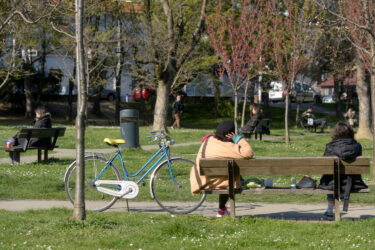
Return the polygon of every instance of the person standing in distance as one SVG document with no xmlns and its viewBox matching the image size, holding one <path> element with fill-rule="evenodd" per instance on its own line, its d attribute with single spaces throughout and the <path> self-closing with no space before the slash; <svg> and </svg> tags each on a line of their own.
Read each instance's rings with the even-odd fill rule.
<svg viewBox="0 0 375 250">
<path fill-rule="evenodd" d="M 172 107 L 173 119 L 174 117 L 174 122 L 171 128 L 173 129 L 176 128 L 180 128 L 181 122 L 181 118 L 184 108 L 184 104 L 183 106 L 182 100 L 180 95 L 177 95 L 176 100 L 173 102 Z"/>
</svg>

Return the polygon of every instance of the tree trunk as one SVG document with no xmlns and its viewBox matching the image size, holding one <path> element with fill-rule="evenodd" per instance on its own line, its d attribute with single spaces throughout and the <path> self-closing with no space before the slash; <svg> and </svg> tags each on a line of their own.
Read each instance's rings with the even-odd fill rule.
<svg viewBox="0 0 375 250">
<path fill-rule="evenodd" d="M 31 87 L 31 81 L 30 77 L 31 71 L 31 65 L 27 62 L 25 62 L 24 67 L 25 71 L 24 84 L 24 90 L 26 103 L 26 107 L 25 118 L 29 119 L 33 117 L 34 100 L 33 99 Z"/>
<path fill-rule="evenodd" d="M 101 93 L 100 95 L 101 89 L 99 92 L 94 94 L 90 97 L 92 97 L 92 113 L 97 116 L 102 116 L 100 104 L 101 104 Z"/>
<path fill-rule="evenodd" d="M 269 99 L 268 92 L 262 92 L 262 96 L 263 110 L 265 118 L 269 118 L 268 119 L 271 117 L 269 107 Z"/>
<path fill-rule="evenodd" d="M 285 100 L 285 141 L 286 145 L 290 145 L 289 127 L 289 118 L 290 100 L 289 89 L 286 93 Z"/>
<path fill-rule="evenodd" d="M 244 127 L 245 121 L 245 117 L 247 101 L 247 95 L 248 89 L 250 82 L 249 78 L 246 82 L 244 94 L 244 99 L 242 109 L 241 123 L 241 127 Z"/>
<path fill-rule="evenodd" d="M 370 101 L 370 97 L 369 86 L 365 79 L 363 65 L 359 57 L 356 58 L 357 78 L 357 82 L 356 87 L 358 96 L 359 106 L 359 125 L 358 130 L 356 134 L 357 139 L 363 138 L 372 139 L 370 116 L 371 117 Z"/>
<path fill-rule="evenodd" d="M 85 174 L 84 171 L 85 145 L 85 130 L 87 99 L 87 87 L 86 68 L 84 48 L 83 33 L 84 0 L 75 0 L 75 26 L 76 48 L 76 57 L 77 77 L 76 75 L 78 90 L 76 129 L 76 159 L 77 165 L 76 190 L 74 204 L 73 219 L 78 220 L 83 220 L 86 218 L 85 207 L 84 184 L 85 186 L 84 179 Z"/>
<path fill-rule="evenodd" d="M 234 118 L 235 130 L 235 134 L 239 133 L 238 132 L 238 127 L 237 123 L 238 117 L 238 91 L 237 88 L 234 92 Z"/>
<path fill-rule="evenodd" d="M 69 81 L 69 85 L 68 102 L 67 113 L 66 120 L 71 121 L 73 120 L 73 89 L 73 81 L 71 78 Z M 75 72 L 75 68 L 74 71 Z M 75 73 L 73 74 L 75 75 Z"/>
<path fill-rule="evenodd" d="M 161 130 L 167 132 L 167 121 L 169 94 L 169 86 L 165 81 L 161 80 L 159 80 L 158 85 L 156 92 L 156 101 L 154 109 L 154 113 L 153 130 Z"/>
<path fill-rule="evenodd" d="M 214 77 L 213 83 L 214 87 L 214 99 L 215 113 L 215 117 L 217 118 L 221 117 L 219 110 L 219 105 L 221 101 L 220 95 L 220 91 L 219 80 L 218 81 L 217 77 Z"/>
<path fill-rule="evenodd" d="M 42 93 L 43 86 L 46 86 L 45 73 L 45 67 L 47 52 L 47 45 L 45 39 L 43 39 L 42 44 L 42 48 L 40 64 L 40 68 L 41 78 L 39 83 L 38 81 L 38 88 L 39 90 L 37 94 L 36 101 L 37 105 L 39 105 L 41 101 Z"/>
<path fill-rule="evenodd" d="M 334 87 L 335 105 L 336 117 L 337 119 L 341 119 L 342 117 L 341 103 L 340 96 L 340 87 L 339 89 L 340 83 L 339 79 L 335 76 L 334 77 Z"/>
<path fill-rule="evenodd" d="M 300 115 L 299 116 L 301 103 L 300 101 L 297 101 L 296 110 L 296 119 L 295 128 L 298 128 L 299 123 L 300 119 L 299 117 Z"/>
<path fill-rule="evenodd" d="M 375 157 L 375 39 L 374 36 L 372 40 L 370 40 L 371 52 L 371 94 L 372 112 L 372 120 L 373 140 L 373 157 Z M 373 165 L 373 182 L 375 182 L 375 168 Z"/>
<path fill-rule="evenodd" d="M 115 76 L 116 96 L 116 105 L 115 116 L 116 122 L 120 123 L 120 118 L 119 116 L 120 112 L 121 92 L 121 79 L 123 67 L 124 59 L 125 58 L 124 51 L 121 41 L 120 42 L 121 36 L 121 28 L 122 28 L 120 19 L 118 19 L 117 22 L 117 30 L 116 28 L 117 34 L 117 39 L 119 40 L 117 43 L 117 53 L 116 55 L 117 59 L 117 63 L 115 71 Z"/>
</svg>

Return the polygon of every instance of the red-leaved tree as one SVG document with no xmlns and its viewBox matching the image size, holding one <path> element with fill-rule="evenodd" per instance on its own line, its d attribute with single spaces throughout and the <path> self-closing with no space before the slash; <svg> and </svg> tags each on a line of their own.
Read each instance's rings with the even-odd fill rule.
<svg viewBox="0 0 375 250">
<path fill-rule="evenodd" d="M 308 15 L 303 11 L 309 8 L 302 8 L 298 5 L 299 3 L 292 0 L 277 1 L 279 2 L 275 5 L 272 28 L 273 53 L 276 73 L 283 84 L 283 88 L 285 96 L 285 142 L 288 146 L 290 143 L 289 129 L 290 97 L 290 93 L 293 89 L 295 80 L 298 73 L 308 64 L 311 59 L 308 56 L 308 51 L 309 47 L 317 37 L 313 34 L 313 30 L 308 26 L 312 23 L 308 19 Z"/>
<path fill-rule="evenodd" d="M 256 69 L 263 60 L 259 60 L 268 42 L 267 37 L 267 25 L 270 18 L 271 3 L 266 0 L 253 1 L 249 0 L 242 0 L 238 1 L 232 0 L 232 4 L 230 9 L 223 9 L 223 2 L 220 2 L 215 14 L 207 18 L 207 32 L 209 36 L 211 45 L 220 59 L 221 63 L 218 70 L 221 78 L 224 82 L 226 76 L 233 91 L 234 97 L 234 119 L 236 131 L 237 131 L 238 111 L 238 93 L 240 89 L 248 79 L 256 73 Z"/>
</svg>

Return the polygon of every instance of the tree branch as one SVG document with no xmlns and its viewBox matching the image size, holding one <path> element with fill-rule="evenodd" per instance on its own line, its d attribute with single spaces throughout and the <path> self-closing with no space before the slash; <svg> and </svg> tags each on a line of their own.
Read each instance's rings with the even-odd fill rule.
<svg viewBox="0 0 375 250">
<path fill-rule="evenodd" d="M 207 0 L 203 0 L 202 3 L 200 18 L 197 26 L 194 32 L 191 40 L 190 45 L 186 51 L 180 56 L 178 64 L 178 68 L 182 66 L 185 62 L 199 41 L 202 33 L 203 32 L 205 15 L 206 15 L 206 10 Z"/>
<path fill-rule="evenodd" d="M 72 39 L 76 39 L 74 38 L 76 37 L 68 33 L 67 32 L 57 28 L 52 21 L 50 23 L 52 27 L 54 30 L 67 36 Z"/>
<path fill-rule="evenodd" d="M 5 78 L 1 84 L 0 85 L 0 89 L 6 84 L 9 78 L 13 71 L 15 66 L 14 67 L 15 55 L 15 41 L 13 38 L 12 58 L 10 64 L 10 69 L 9 69 Z"/>
<path fill-rule="evenodd" d="M 313 0 L 315 3 L 321 7 L 326 10 L 333 15 L 339 18 L 344 21 L 349 23 L 361 29 L 368 31 L 370 33 L 372 33 L 372 31 L 370 27 L 364 26 L 357 23 L 333 11 L 326 6 L 324 2 L 320 3 L 319 0 Z"/>
</svg>

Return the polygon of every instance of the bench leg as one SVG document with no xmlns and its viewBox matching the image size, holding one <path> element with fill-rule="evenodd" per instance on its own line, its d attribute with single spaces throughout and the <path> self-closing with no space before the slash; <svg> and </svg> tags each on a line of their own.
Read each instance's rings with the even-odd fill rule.
<svg viewBox="0 0 375 250">
<path fill-rule="evenodd" d="M 20 152 L 9 152 L 10 161 L 11 165 L 19 164 L 20 162 Z"/>
<path fill-rule="evenodd" d="M 42 152 L 42 150 L 40 149 L 38 149 L 38 163 L 40 163 L 42 159 L 41 160 L 42 156 L 41 158 Z"/>
<path fill-rule="evenodd" d="M 334 166 L 334 198 L 335 216 L 335 221 L 340 221 L 340 208 L 339 204 L 340 194 L 340 176 L 339 163 L 336 159 L 335 161 Z"/>
<path fill-rule="evenodd" d="M 262 133 L 260 133 L 259 136 L 259 140 L 262 141 Z"/>
<path fill-rule="evenodd" d="M 48 150 L 44 150 L 44 161 L 47 161 L 48 159 Z"/>
<path fill-rule="evenodd" d="M 229 192 L 229 196 L 231 209 L 230 212 L 232 218 L 235 218 L 235 202 L 234 185 L 234 180 L 235 176 L 234 171 L 234 163 L 233 161 L 229 161 L 228 164 L 228 172 L 229 188 L 228 186 Z"/>
</svg>

